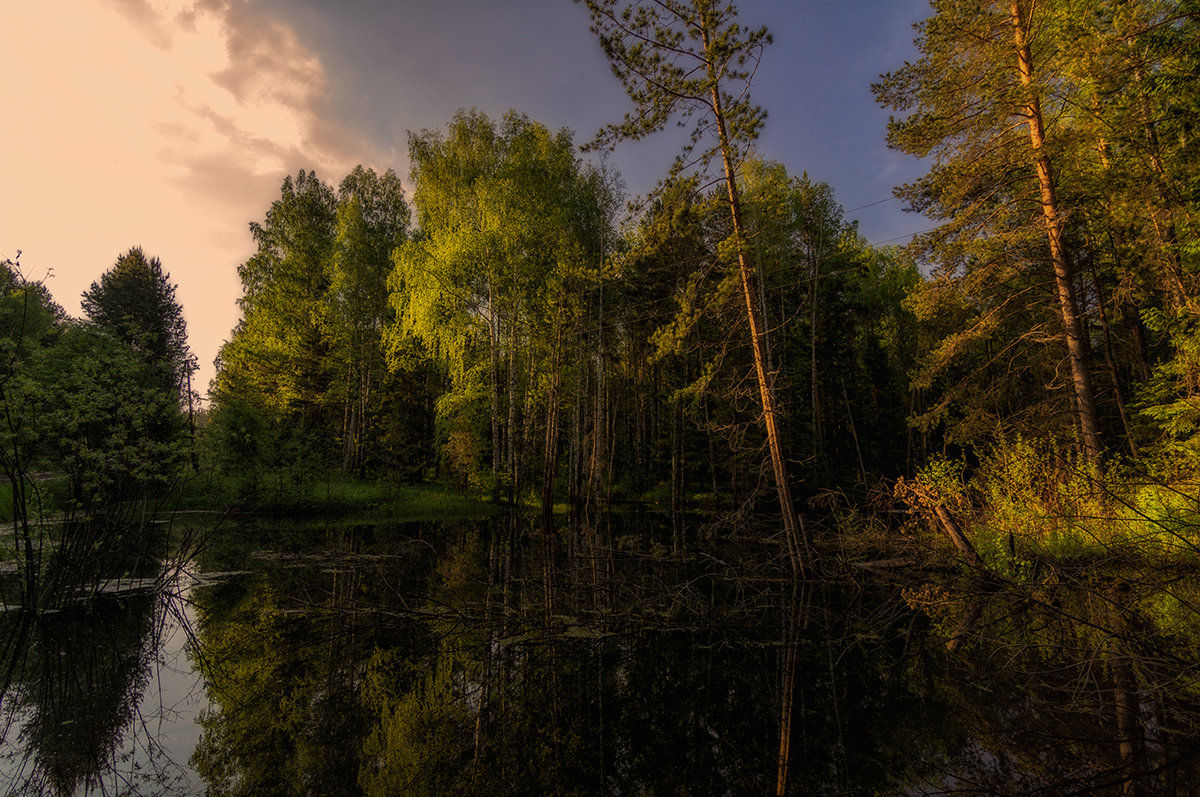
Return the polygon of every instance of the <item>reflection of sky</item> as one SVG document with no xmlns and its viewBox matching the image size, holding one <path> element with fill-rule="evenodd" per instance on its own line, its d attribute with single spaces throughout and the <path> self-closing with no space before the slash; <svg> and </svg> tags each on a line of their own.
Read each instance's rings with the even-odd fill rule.
<svg viewBox="0 0 1200 797">
<path fill-rule="evenodd" d="M 190 603 L 191 580 L 183 574 L 160 595 L 155 611 L 155 639 L 144 639 L 143 644 L 150 647 L 149 667 L 132 721 L 121 731 L 118 741 L 106 757 L 112 768 L 95 776 L 90 789 L 80 782 L 76 794 L 148 794 L 197 795 L 205 793 L 205 785 L 188 763 L 202 733 L 197 719 L 208 703 L 201 674 L 194 671 L 187 654 L 188 628 L 195 628 L 195 615 Z M 0 748 L 0 794 L 24 794 L 24 784 L 41 782 L 42 774 L 35 772 L 24 727 L 31 720 L 32 706 L 18 695 L 9 695 L 0 720 L 6 722 Z M 125 581 L 123 587 L 141 591 L 146 585 Z M 16 686 L 22 692 L 35 688 L 30 684 Z M 21 710 L 10 713 L 12 707 L 20 705 Z"/>
<path fill-rule="evenodd" d="M 143 723 L 142 732 L 134 735 L 135 759 L 144 767 L 152 762 L 144 759 L 157 757 L 176 784 L 171 793 L 182 794 L 204 794 L 205 784 L 189 765 L 189 758 L 199 742 L 202 729 L 198 721 L 199 715 L 208 706 L 203 677 L 195 671 L 187 653 L 190 632 L 197 628 L 189 586 L 163 601 L 162 634 L 156 667 L 139 703 L 139 722 Z M 159 748 L 159 754 L 155 755 L 154 748 Z"/>
<path fill-rule="evenodd" d="M 52 271 L 51 291 L 70 313 L 78 313 L 78 297 L 122 252 L 137 244 L 160 259 L 177 284 L 201 370 L 196 386 L 205 389 L 217 348 L 236 322 L 239 290 L 235 267 L 252 251 L 246 223 L 262 218 L 285 174 L 312 168 L 334 185 L 358 162 L 407 174 L 406 131 L 441 128 L 459 107 L 476 107 L 495 117 L 512 107 L 553 128 L 569 127 L 582 143 L 604 123 L 618 120 L 628 105 L 589 31 L 585 8 L 566 0 L 408 0 L 348 0 L 334 4 L 316 0 L 43 0 L 0 4 L 6 67 L 0 71 L 0 104 L 6 116 L 0 135 L 0 257 L 14 257 L 20 248 L 27 275 L 40 279 Z M 917 163 L 884 148 L 885 112 L 874 106 L 868 83 L 912 57 L 910 24 L 928 13 L 927 0 L 742 0 L 740 17 L 748 25 L 768 24 L 775 38 L 756 79 L 754 98 L 770 113 L 760 146 L 764 155 L 832 185 L 842 206 L 853 209 L 889 197 L 892 186 L 917 175 Z M 646 192 L 666 169 L 684 133 L 671 128 L 653 140 L 621 145 L 611 157 L 633 192 Z M 925 225 L 890 200 L 863 212 L 860 231 L 872 242 L 897 241 Z"/>
</svg>

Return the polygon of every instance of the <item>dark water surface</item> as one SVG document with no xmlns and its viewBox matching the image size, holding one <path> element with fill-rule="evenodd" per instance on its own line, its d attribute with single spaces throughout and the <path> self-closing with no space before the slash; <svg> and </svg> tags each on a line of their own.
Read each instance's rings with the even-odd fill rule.
<svg viewBox="0 0 1200 797">
<path fill-rule="evenodd" d="M 1191 572 L 1107 573 L 1048 569 L 1023 586 L 975 583 L 956 573 L 847 567 L 822 581 L 793 582 L 771 547 L 709 542 L 673 555 L 671 528 L 643 518 L 615 519 L 603 529 L 561 529 L 552 538 L 502 517 L 485 521 L 360 525 L 283 523 L 226 528 L 203 551 L 144 579 L 110 583 L 96 595 L 34 618 L 14 608 L 0 613 L 0 640 L 5 645 L 0 794 L 429 795 L 458 794 L 1196 794 L 1200 792 L 1200 587 Z"/>
</svg>

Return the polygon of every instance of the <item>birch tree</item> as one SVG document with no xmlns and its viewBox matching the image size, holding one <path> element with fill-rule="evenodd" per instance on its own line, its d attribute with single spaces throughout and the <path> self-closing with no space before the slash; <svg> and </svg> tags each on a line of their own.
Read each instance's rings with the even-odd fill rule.
<svg viewBox="0 0 1200 797">
<path fill-rule="evenodd" d="M 595 229 L 599 202 L 586 200 L 586 194 L 603 188 L 577 160 L 569 132 L 554 132 L 511 111 L 497 124 L 478 111 L 457 113 L 446 133 L 427 131 L 409 138 L 418 232 L 396 252 L 389 286 L 398 329 L 417 338 L 449 375 L 450 388 L 441 398 L 439 412 L 447 457 L 470 471 L 489 449 L 493 478 L 518 493 L 531 455 L 536 409 L 546 408 L 544 466 L 552 472 L 556 458 L 561 375 L 571 318 L 580 312 L 576 298 L 583 269 L 598 257 Z M 490 431 L 490 447 L 482 438 Z"/>
</svg>

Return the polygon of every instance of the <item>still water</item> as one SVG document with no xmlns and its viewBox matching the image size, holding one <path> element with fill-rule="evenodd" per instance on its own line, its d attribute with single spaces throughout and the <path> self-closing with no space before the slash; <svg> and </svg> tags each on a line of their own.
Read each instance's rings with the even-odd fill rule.
<svg viewBox="0 0 1200 797">
<path fill-rule="evenodd" d="M 0 710 L 0 794 L 103 795 L 656 794 L 1200 794 L 1200 585 L 1190 573 L 1105 573 L 1048 569 L 1022 586 L 966 579 L 961 573 L 834 565 L 822 579 L 793 583 L 773 546 L 696 540 L 679 552 L 671 529 L 646 518 L 615 518 L 602 528 L 564 528 L 549 536 L 516 520 L 500 519 L 406 524 L 248 524 L 224 527 L 197 550 L 144 579 L 106 583 L 98 593 L 32 619 L 13 608 L 0 614 L 7 687 Z"/>
</svg>

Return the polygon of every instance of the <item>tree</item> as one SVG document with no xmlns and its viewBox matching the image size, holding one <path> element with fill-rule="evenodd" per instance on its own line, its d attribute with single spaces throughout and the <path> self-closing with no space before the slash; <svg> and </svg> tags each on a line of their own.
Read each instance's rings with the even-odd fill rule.
<svg viewBox="0 0 1200 797">
<path fill-rule="evenodd" d="M 119 502 L 142 499 L 157 489 L 167 487 L 186 461 L 187 442 L 177 394 L 163 389 L 160 369 L 114 335 L 87 323 L 67 322 L 54 346 L 44 349 L 36 365 L 41 408 L 40 435 L 48 457 L 67 477 L 72 501 L 79 517 L 103 513 L 119 518 Z"/>
<path fill-rule="evenodd" d="M 143 374 L 137 377 L 145 394 L 125 408 L 128 420 L 109 419 L 117 425 L 132 424 L 154 444 L 174 449 L 184 431 L 182 407 L 188 408 L 187 429 L 189 437 L 194 437 L 192 375 L 196 369 L 195 358 L 188 348 L 186 323 L 169 274 L 165 273 L 158 258 L 148 258 L 140 247 L 133 247 L 82 294 L 82 306 L 93 332 L 110 337 L 128 351 L 130 357 L 142 366 Z M 114 361 L 114 372 L 128 373 L 124 364 L 117 366 Z M 139 476 L 133 483 L 149 484 Z M 91 447 L 99 452 L 99 447 L 92 440 Z M 80 330 L 81 340 L 88 336 Z M 163 464 L 172 459 L 164 456 Z"/>
<path fill-rule="evenodd" d="M 806 541 L 792 502 L 774 383 L 775 377 L 767 362 L 768 332 L 761 319 L 759 288 L 748 259 L 737 172 L 766 115 L 749 100 L 749 82 L 771 37 L 764 28 L 746 30 L 737 23 L 735 4 L 708 0 L 657 0 L 653 3 L 623 0 L 583 0 L 591 13 L 592 25 L 613 70 L 637 108 L 620 123 L 604 127 L 594 143 L 608 146 L 621 139 L 637 139 L 660 130 L 672 119 L 695 120 L 690 141 L 671 169 L 676 174 L 697 163 L 703 167 L 719 156 L 722 166 L 731 222 L 730 249 L 735 257 L 744 301 L 760 401 L 776 489 L 794 571 L 801 569 Z"/>
<path fill-rule="evenodd" d="M 408 239 L 409 210 L 399 178 L 391 170 L 381 173 L 359 165 L 342 180 L 336 192 L 310 171 L 287 177 L 264 219 L 249 226 L 258 251 L 238 268 L 243 287 L 242 318 L 221 350 L 213 390 L 213 428 L 218 430 L 218 460 L 233 474 L 243 453 L 245 498 L 252 498 L 261 482 L 259 468 L 282 475 L 302 492 L 307 474 L 338 462 L 343 471 L 403 474 L 405 479 L 423 471 L 427 464 L 422 447 L 411 442 L 426 426 L 425 358 L 391 333 L 395 316 L 388 302 L 387 280 L 392 268 L 392 253 Z M 251 443 L 244 438 L 251 428 L 261 438 Z"/>
<path fill-rule="evenodd" d="M 536 453 L 533 449 L 538 415 L 544 416 L 543 475 L 553 477 L 557 455 L 562 372 L 580 308 L 579 299 L 602 254 L 607 184 L 577 162 L 569 131 L 554 132 L 512 111 L 497 124 L 478 111 L 458 112 L 445 133 L 427 131 L 409 138 L 419 231 L 397 250 L 390 288 L 399 333 L 415 336 L 449 377 L 450 388 L 439 400 L 439 421 L 447 462 L 462 476 L 471 476 L 488 453 L 494 482 L 518 493 Z"/>
<path fill-rule="evenodd" d="M 14 539 L 22 557 L 20 601 L 27 607 L 35 607 L 39 598 L 40 558 L 45 532 L 40 519 L 41 500 L 32 471 L 41 444 L 38 382 L 34 375 L 35 364 L 46 346 L 51 345 L 65 316 L 61 307 L 54 303 L 42 282 L 30 282 L 21 271 L 19 250 L 15 259 L 0 260 L 0 471 L 8 480 Z"/>
<path fill-rule="evenodd" d="M 176 300 L 175 289 L 157 257 L 147 258 L 141 247 L 133 247 L 82 294 L 82 306 L 86 317 L 95 325 L 123 342 L 157 372 L 156 383 L 184 403 L 190 402 L 190 376 L 195 370 L 194 358 L 188 347 L 186 325 L 182 308 Z"/>
<path fill-rule="evenodd" d="M 381 401 L 377 391 L 384 369 L 382 334 L 391 319 L 386 280 L 392 268 L 391 254 L 407 237 L 409 211 L 400 179 L 390 170 L 379 176 L 372 170 L 358 166 L 341 182 L 336 215 L 336 234 L 329 290 L 331 308 L 328 323 L 335 359 L 343 361 L 345 374 L 342 430 L 344 471 L 365 469 L 374 423 Z"/>
<path fill-rule="evenodd" d="M 792 178 L 781 164 L 750 159 L 742 171 L 750 256 L 760 279 L 763 324 L 775 331 L 768 354 L 788 423 L 786 440 L 807 440 L 811 448 L 809 470 L 819 488 L 867 483 L 868 471 L 877 474 L 902 472 L 905 464 L 904 409 L 908 403 L 906 374 L 912 363 L 912 317 L 900 307 L 907 288 L 917 281 L 917 271 L 897 251 L 871 248 L 858 232 L 855 224 L 845 220 L 831 188 L 804 175 Z"/>
<path fill-rule="evenodd" d="M 283 182 L 280 199 L 273 202 L 262 223 L 252 222 L 250 228 L 258 251 L 238 268 L 245 295 L 239 300 L 244 315 L 230 340 L 222 348 L 216 386 L 217 395 L 226 390 L 252 399 L 266 409 L 283 414 L 295 413 L 303 426 L 317 425 L 326 408 L 326 394 L 333 380 L 326 329 L 331 308 L 327 301 L 335 240 L 336 200 L 332 189 L 311 172 L 300 171 L 294 180 L 290 175 Z"/>
<path fill-rule="evenodd" d="M 889 122 L 889 146 L 912 154 L 934 158 L 930 171 L 917 182 L 897 190 L 913 208 L 944 222 L 940 228 L 920 239 L 920 245 L 939 262 L 941 286 L 958 285 L 979 299 L 973 331 L 943 349 L 945 365 L 966 340 L 986 338 L 1007 319 L 1027 314 L 1031 305 L 1054 302 L 1058 331 L 1032 332 L 1032 336 L 1064 340 L 1077 428 L 1090 459 L 1097 462 L 1103 449 L 1075 268 L 1076 257 L 1069 251 L 1068 209 L 1061 200 L 1062 161 L 1066 122 L 1073 112 L 1068 82 L 1063 81 L 1063 39 L 1057 36 L 1049 4 L 1030 0 L 935 0 L 934 15 L 918 26 L 921 59 L 885 76 L 874 88 L 879 101 L 906 115 Z"/>
<path fill-rule="evenodd" d="M 340 384 L 329 333 L 333 308 L 329 299 L 336 235 L 336 200 L 333 190 L 314 173 L 301 170 L 295 178 L 289 176 L 283 181 L 280 198 L 273 202 L 263 221 L 249 224 L 258 251 L 237 269 L 243 285 L 242 318 L 218 355 L 216 378 L 213 385 L 214 425 L 239 427 L 251 413 L 259 415 L 256 425 L 266 432 L 266 445 L 257 448 L 264 464 L 286 475 L 286 481 L 300 494 L 305 491 L 308 474 L 335 457 L 340 397 L 333 388 Z M 234 415 L 222 418 L 227 409 Z"/>
</svg>

